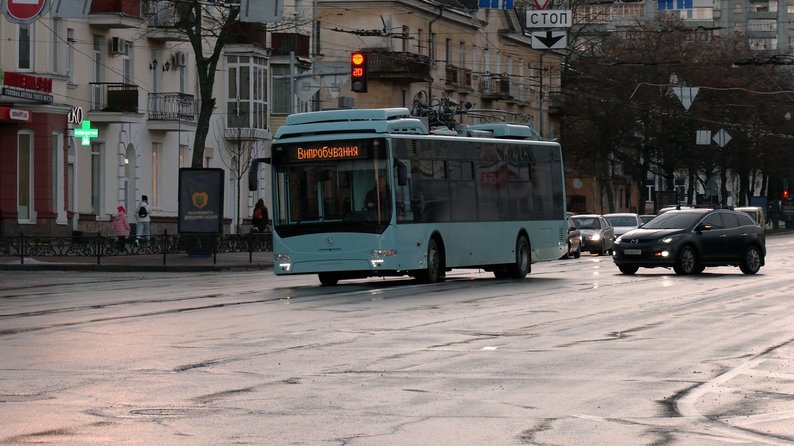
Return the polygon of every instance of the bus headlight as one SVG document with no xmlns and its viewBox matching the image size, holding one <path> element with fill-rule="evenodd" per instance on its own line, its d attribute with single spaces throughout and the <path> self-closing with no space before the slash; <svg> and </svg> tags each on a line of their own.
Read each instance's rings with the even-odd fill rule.
<svg viewBox="0 0 794 446">
<path fill-rule="evenodd" d="M 378 268 L 382 266 L 384 262 L 384 258 L 387 257 L 393 256 L 397 254 L 397 250 L 391 250 L 377 249 L 371 251 L 370 256 L 370 261 L 372 268 Z"/>
<path fill-rule="evenodd" d="M 282 271 L 289 272 L 291 268 L 291 257 L 289 254 L 279 253 L 275 253 L 274 256 L 274 262 Z"/>
</svg>

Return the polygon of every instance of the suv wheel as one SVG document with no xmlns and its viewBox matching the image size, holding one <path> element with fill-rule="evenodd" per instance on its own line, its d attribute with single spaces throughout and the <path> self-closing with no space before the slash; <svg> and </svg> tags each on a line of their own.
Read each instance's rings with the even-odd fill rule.
<svg viewBox="0 0 794 446">
<path fill-rule="evenodd" d="M 622 274 L 629 275 L 633 275 L 638 271 L 639 267 L 634 265 L 622 265 L 618 267 Z"/>
<path fill-rule="evenodd" d="M 696 258 L 694 250 L 689 246 L 682 247 L 674 264 L 674 270 L 676 274 L 685 275 L 693 274 L 696 270 L 697 266 Z"/>
<path fill-rule="evenodd" d="M 760 269 L 761 265 L 761 254 L 759 250 L 756 246 L 749 246 L 743 256 L 741 261 L 740 266 L 741 271 L 745 274 L 753 274 L 757 273 Z"/>
</svg>

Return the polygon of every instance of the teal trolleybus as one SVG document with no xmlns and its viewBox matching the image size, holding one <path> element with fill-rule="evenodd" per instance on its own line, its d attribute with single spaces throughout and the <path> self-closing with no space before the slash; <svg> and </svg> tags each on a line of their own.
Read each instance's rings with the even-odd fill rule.
<svg viewBox="0 0 794 446">
<path fill-rule="evenodd" d="M 322 286 L 336 285 L 339 280 L 381 276 L 412 276 L 427 283 L 444 280 L 446 272 L 454 268 L 477 268 L 492 272 L 498 278 L 523 278 L 530 272 L 531 263 L 557 259 L 566 253 L 567 243 L 564 202 L 565 193 L 561 149 L 557 143 L 527 139 L 534 133 L 527 125 L 482 124 L 448 135 L 431 134 L 420 119 L 412 118 L 406 108 L 336 110 L 289 115 L 274 137 L 270 159 L 273 182 L 273 238 L 274 270 L 277 275 L 318 274 Z"/>
</svg>

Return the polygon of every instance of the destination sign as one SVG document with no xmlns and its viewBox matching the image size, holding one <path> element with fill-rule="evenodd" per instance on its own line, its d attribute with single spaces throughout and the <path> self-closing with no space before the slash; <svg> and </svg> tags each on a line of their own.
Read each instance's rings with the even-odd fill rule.
<svg viewBox="0 0 794 446">
<path fill-rule="evenodd" d="M 312 161 L 335 160 L 347 160 L 367 158 L 369 141 L 340 141 L 336 143 L 328 143 L 327 141 L 322 143 L 315 143 L 299 144 L 280 147 L 274 155 L 279 152 L 288 160 L 293 161 Z"/>
</svg>

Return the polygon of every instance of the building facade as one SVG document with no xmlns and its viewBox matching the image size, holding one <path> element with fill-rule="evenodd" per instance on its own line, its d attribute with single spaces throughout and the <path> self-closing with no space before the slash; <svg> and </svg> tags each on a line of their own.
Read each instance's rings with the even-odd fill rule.
<svg viewBox="0 0 794 446">
<path fill-rule="evenodd" d="M 110 220 L 120 204 L 131 214 L 144 194 L 151 205 L 152 233 L 177 232 L 179 168 L 191 166 L 200 99 L 195 55 L 186 37 L 174 28 L 181 16 L 172 0 L 93 0 L 86 18 L 57 17 L 50 10 L 28 23 L 16 23 L 0 17 L 0 34 L 4 42 L 0 63 L 4 75 L 0 111 L 0 235 L 67 235 L 76 232 L 109 234 Z M 262 197 L 270 207 L 270 175 L 266 163 L 259 168 L 259 190 L 248 192 L 245 170 L 251 157 L 268 157 L 272 134 L 288 113 L 346 107 L 412 107 L 418 97 L 431 105 L 442 99 L 460 104 L 458 122 L 469 124 L 497 120 L 529 123 L 552 139 L 559 133 L 559 125 L 550 118 L 551 93 L 559 88 L 561 58 L 552 52 L 533 50 L 515 11 L 467 9 L 457 2 L 394 1 L 390 2 L 318 0 L 296 2 L 294 10 L 283 12 L 294 24 L 232 23 L 235 33 L 220 57 L 213 92 L 215 104 L 202 165 L 226 170 L 225 232 L 244 230 L 256 201 Z M 352 93 L 350 83 L 350 53 L 359 49 L 367 54 L 369 70 L 367 93 Z"/>
</svg>

